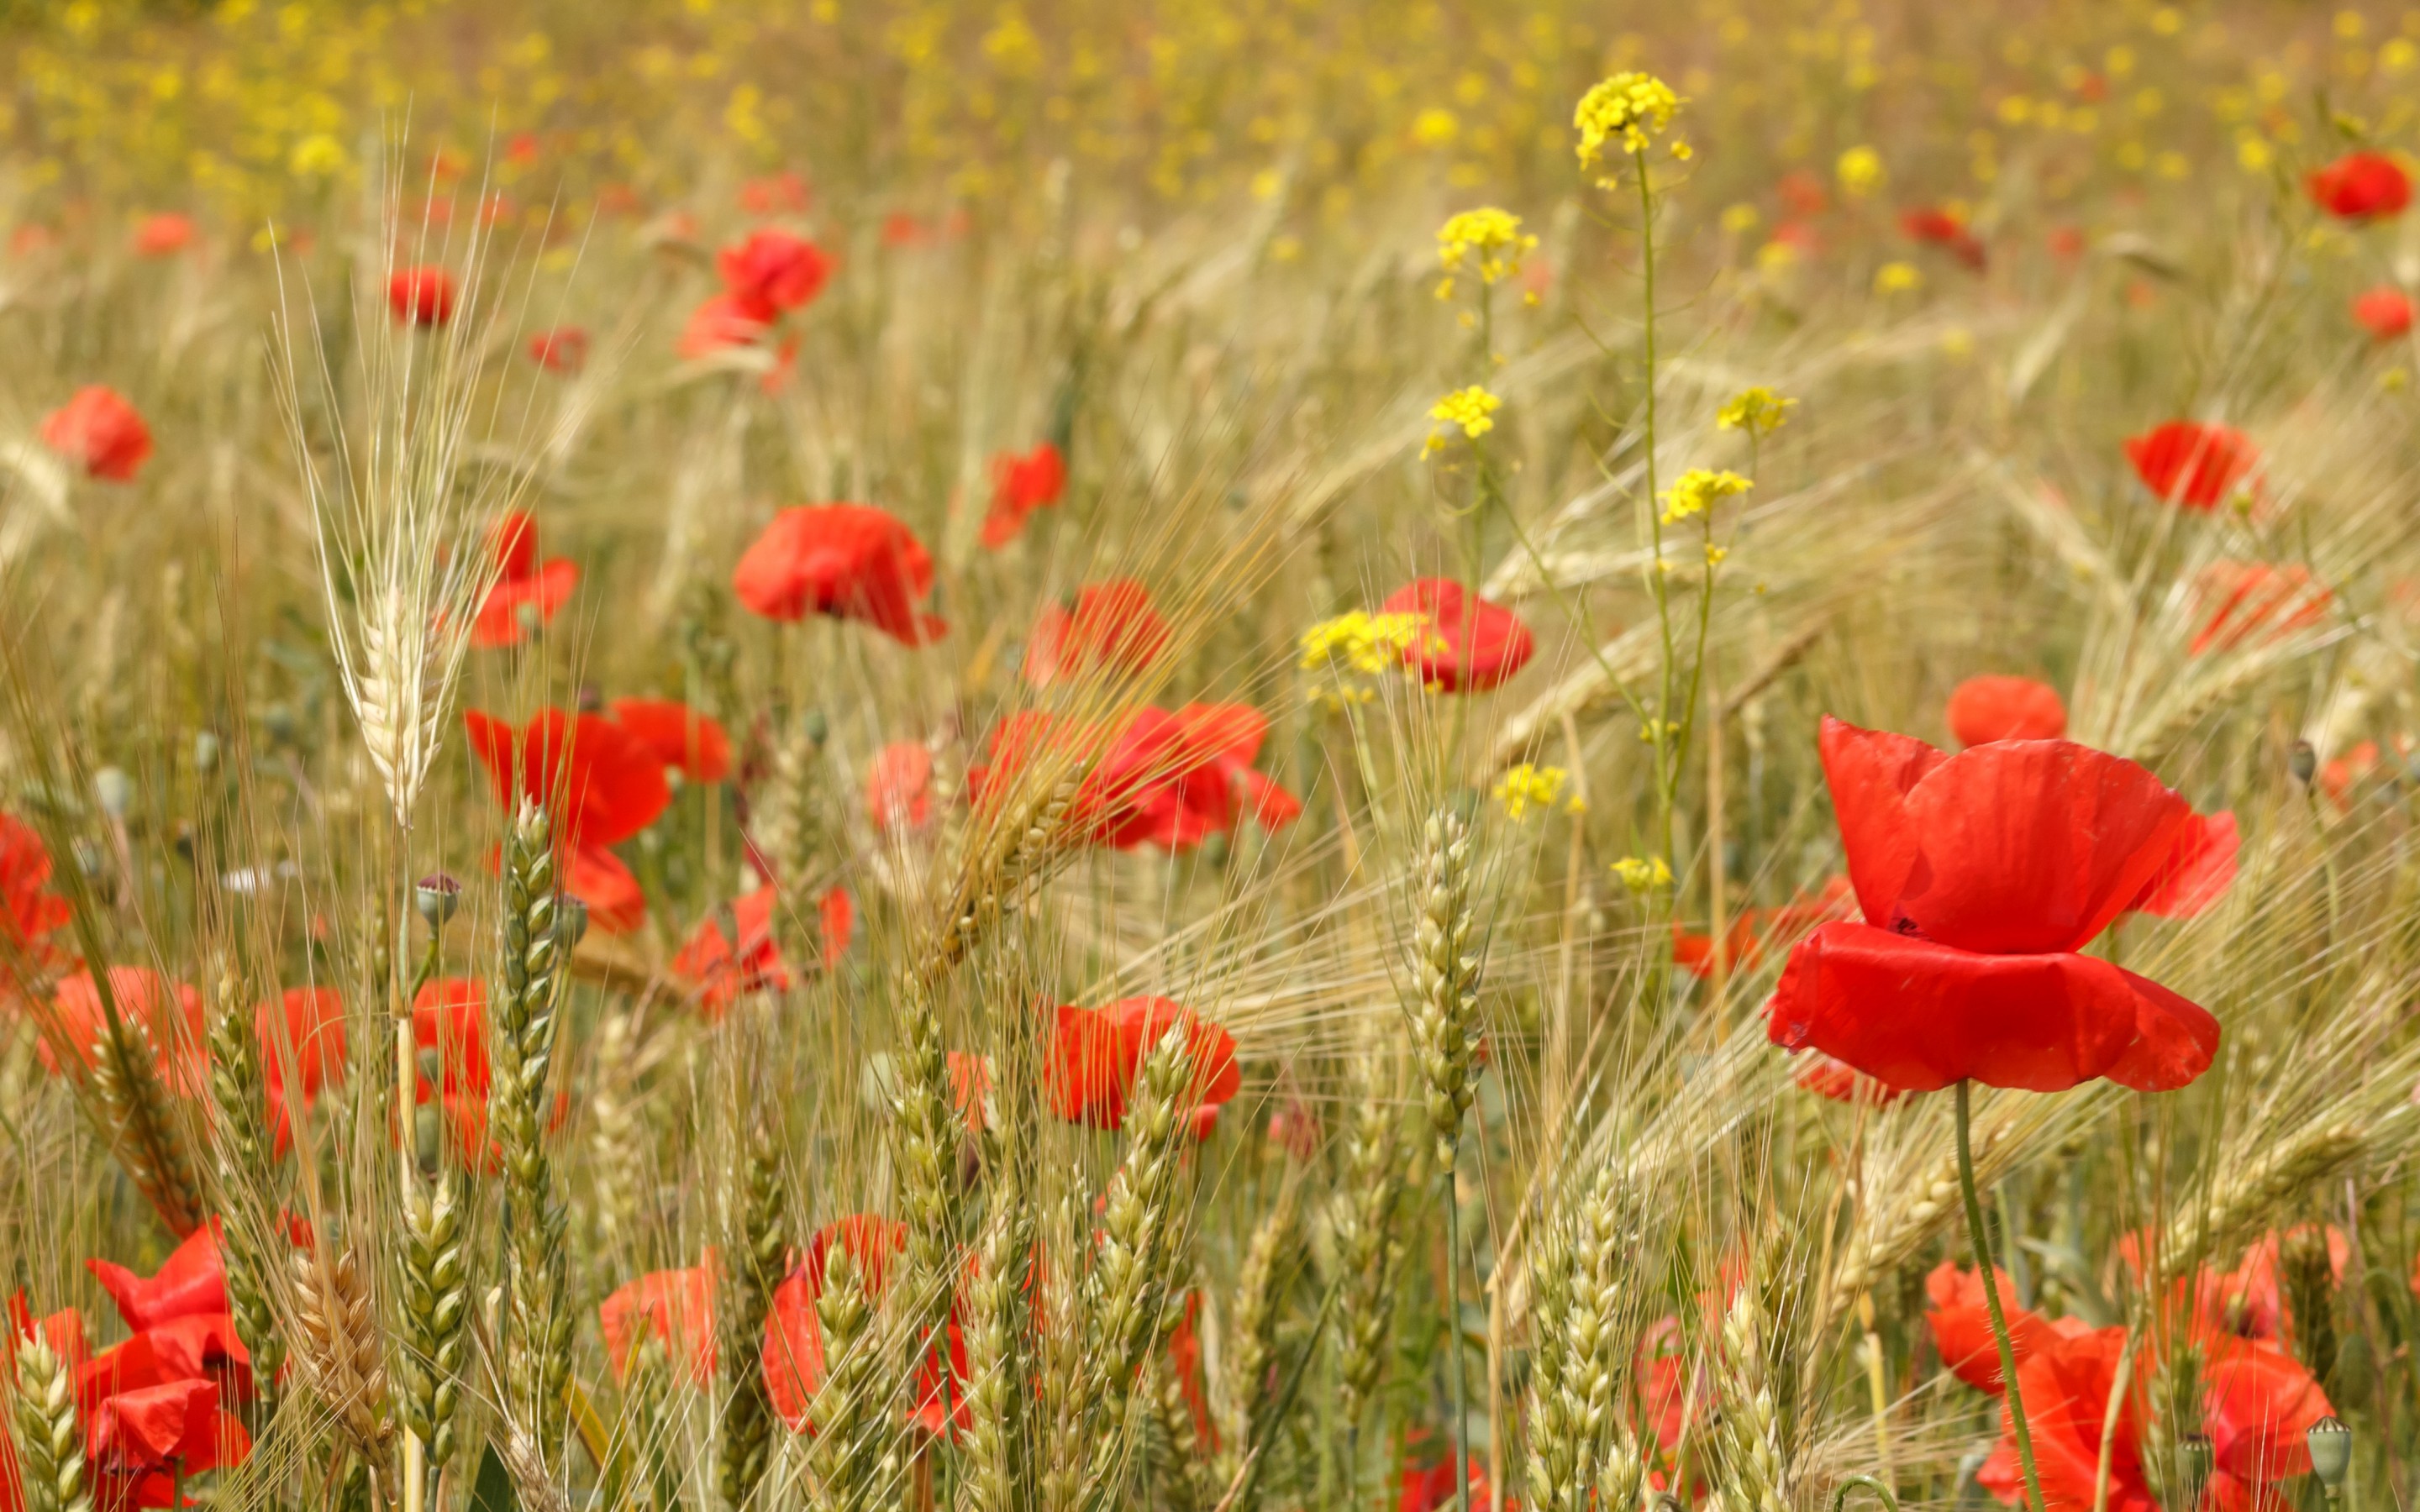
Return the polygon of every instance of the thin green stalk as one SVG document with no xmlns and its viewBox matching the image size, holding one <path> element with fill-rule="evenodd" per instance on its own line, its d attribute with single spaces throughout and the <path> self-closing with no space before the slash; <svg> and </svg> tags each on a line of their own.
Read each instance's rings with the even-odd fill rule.
<svg viewBox="0 0 2420 1512">
<path fill-rule="evenodd" d="M 1988 1315 L 1997 1348 L 2018 1456 L 2022 1465 L 2032 1512 L 2047 1512 L 2040 1485 L 2019 1382 L 2013 1348 L 1999 1295 L 1971 1153 L 1970 1128 L 1971 1081 L 1962 1079 L 1955 1087 L 1955 1121 L 1957 1163 L 1972 1251 L 1983 1287 Z"/>
<path fill-rule="evenodd" d="M 1459 1223 L 1454 1162 L 1448 1161 L 1441 1182 L 1445 1211 L 1448 1283 L 1446 1300 L 1453 1422 L 1451 1456 L 1458 1512 L 1469 1512 L 1466 1364 L 1459 1317 L 1460 1285 Z"/>
</svg>

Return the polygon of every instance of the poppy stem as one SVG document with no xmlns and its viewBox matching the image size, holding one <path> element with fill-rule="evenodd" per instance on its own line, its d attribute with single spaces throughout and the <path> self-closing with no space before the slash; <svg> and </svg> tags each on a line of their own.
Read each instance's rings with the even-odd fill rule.
<svg viewBox="0 0 2420 1512">
<path fill-rule="evenodd" d="M 2032 1512 L 2048 1512 L 2041 1490 L 2025 1411 L 2023 1403 L 2013 1347 L 1999 1294 L 1996 1273 L 1975 1178 L 1970 1137 L 1971 1080 L 1962 1079 L 1955 1086 L 1955 1124 L 1957 1163 L 1971 1247 L 1985 1296 L 1987 1311 L 1997 1349 L 2013 1436 Z"/>
<path fill-rule="evenodd" d="M 1454 1162 L 1449 1162 L 1443 1173 L 1448 1282 L 1446 1299 L 1453 1420 L 1450 1452 L 1457 1512 L 1470 1512 L 1467 1435 L 1468 1423 L 1466 1365 L 1460 1317 L 1460 1238 Z"/>
</svg>

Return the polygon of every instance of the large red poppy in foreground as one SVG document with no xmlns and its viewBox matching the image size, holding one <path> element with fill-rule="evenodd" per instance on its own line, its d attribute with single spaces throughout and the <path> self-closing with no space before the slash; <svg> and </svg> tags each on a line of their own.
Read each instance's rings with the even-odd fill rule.
<svg viewBox="0 0 2420 1512">
<path fill-rule="evenodd" d="M 930 555 L 903 522 L 880 508 L 858 503 L 835 503 L 784 509 L 745 551 L 734 572 L 734 591 L 748 609 L 768 619 L 796 622 L 812 612 L 862 621 L 912 646 L 937 640 L 947 630 L 945 621 L 916 607 L 933 586 L 935 568 Z"/>
<path fill-rule="evenodd" d="M 2207 1070 L 2220 1040 L 2217 1021 L 2167 988 L 2080 950 L 2151 892 L 2198 825 L 2190 805 L 2140 765 L 2060 740 L 1994 742 L 1950 756 L 1909 736 L 1860 729 L 1826 717 L 1820 748 L 1864 922 L 1827 923 L 1794 949 L 1768 1009 L 1770 1039 L 1789 1048 L 1813 1046 L 1896 1088 L 1929 1091 L 1969 1078 L 1995 1087 L 2055 1092 L 2103 1076 L 2143 1091 L 2180 1088 Z"/>
</svg>

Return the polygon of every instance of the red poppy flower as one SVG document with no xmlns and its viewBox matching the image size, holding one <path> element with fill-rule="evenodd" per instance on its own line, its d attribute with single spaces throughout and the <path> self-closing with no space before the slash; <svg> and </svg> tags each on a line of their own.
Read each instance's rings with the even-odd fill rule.
<svg viewBox="0 0 2420 1512">
<path fill-rule="evenodd" d="M 477 646 L 494 648 L 520 644 L 540 625 L 550 622 L 574 591 L 580 574 L 576 564 L 565 558 L 539 560 L 535 519 L 526 513 L 515 512 L 504 517 L 489 529 L 488 548 L 500 571 L 473 622 L 471 640 Z"/>
<path fill-rule="evenodd" d="M 1929 207 L 1911 209 L 1901 212 L 1900 224 L 1903 233 L 1913 240 L 1944 247 L 1967 268 L 1979 271 L 1987 265 L 1987 254 L 1983 244 L 1956 213 L 1942 208 Z"/>
<path fill-rule="evenodd" d="M 2412 298 L 2397 286 L 2386 285 L 2371 288 L 2355 297 L 2350 307 L 2353 319 L 2376 339 L 2385 341 L 2408 334 L 2413 326 L 2413 303 Z"/>
<path fill-rule="evenodd" d="M 676 701 L 625 698 L 612 703 L 613 720 L 644 745 L 665 768 L 679 770 L 689 781 L 712 783 L 724 780 L 732 770 L 729 737 L 719 722 Z"/>
<path fill-rule="evenodd" d="M 1931 1306 L 1925 1317 L 1942 1361 L 1963 1382 L 1994 1396 L 2004 1392 L 1997 1344 L 1989 1320 L 1988 1304 L 1978 1272 L 1962 1268 L 1954 1261 L 1943 1261 L 1927 1276 L 1926 1290 Z M 1995 1266 L 1993 1273 L 2020 1371 L 2036 1350 L 2062 1336 L 2052 1322 L 2020 1306 L 2013 1283 L 2006 1272 Z"/>
<path fill-rule="evenodd" d="M 763 1372 L 771 1405 L 794 1432 L 814 1432 L 810 1410 L 826 1374 L 826 1362 L 816 1303 L 825 1281 L 831 1248 L 840 1245 L 854 1262 L 868 1297 L 878 1299 L 887 1288 L 895 1258 L 906 1248 L 907 1226 L 868 1212 L 843 1218 L 816 1232 L 800 1262 L 775 1288 L 765 1329 Z M 944 1399 L 955 1407 L 948 1426 L 954 1432 L 970 1421 L 964 1386 L 969 1369 L 954 1302 L 946 1325 L 947 1350 L 929 1352 L 919 1370 L 918 1400 L 908 1416 L 915 1425 L 937 1436 L 944 1429 Z M 876 1347 L 870 1338 L 860 1347 Z"/>
<path fill-rule="evenodd" d="M 1792 213 L 1800 216 L 1821 216 L 1828 208 L 1828 196 L 1823 180 L 1809 170 L 1794 169 L 1781 177 L 1776 186 L 1781 198 Z"/>
<path fill-rule="evenodd" d="M 738 197 L 740 208 L 751 215 L 768 215 L 786 211 L 799 212 L 807 209 L 810 200 L 810 192 L 804 179 L 795 171 L 786 170 L 775 175 L 749 179 L 742 184 Z"/>
<path fill-rule="evenodd" d="M 2409 176 L 2394 159 L 2377 151 L 2352 151 L 2305 177 L 2306 191 L 2315 204 L 2337 218 L 2363 222 L 2397 215 L 2410 205 L 2412 185 Z"/>
<path fill-rule="evenodd" d="M 702 1389 L 712 1381 L 717 1361 L 714 1300 L 717 1281 L 715 1251 L 708 1249 L 698 1267 L 649 1273 L 615 1289 L 597 1307 L 600 1328 L 615 1380 L 627 1381 L 631 1351 L 646 1331 L 652 1331 L 664 1345 L 675 1367 L 690 1384 Z"/>
<path fill-rule="evenodd" d="M 497 1169 L 502 1153 L 488 1134 L 488 1114 L 493 1072 L 488 1055 L 489 1026 L 485 984 L 476 979 L 438 979 L 423 985 L 413 1001 L 414 1043 L 424 1057 L 434 1053 L 439 1075 L 433 1084 L 425 1068 L 415 1074 L 415 1104 L 436 1103 L 449 1145 L 466 1167 L 489 1175 Z M 559 1128 L 568 1114 L 567 1093 L 558 1093 L 548 1119 L 548 1132 Z"/>
<path fill-rule="evenodd" d="M 149 967 L 124 965 L 110 967 L 107 979 L 117 1013 L 133 1024 L 156 1048 L 160 1074 L 172 1090 L 186 1096 L 199 1095 L 207 1072 L 207 1026 L 201 995 L 190 984 L 170 982 Z M 53 1041 L 64 1045 L 80 1072 L 91 1070 L 96 1043 L 106 1029 L 107 1020 L 97 983 L 90 971 L 81 971 L 59 981 L 53 994 L 51 1032 L 37 1040 L 37 1053 L 54 1075 L 62 1070 Z"/>
<path fill-rule="evenodd" d="M 1946 716 L 1953 734 L 1962 747 L 2002 740 L 2057 739 L 2066 733 L 2067 712 L 2056 689 L 2034 678 L 2008 675 L 1986 675 L 1969 678 L 1959 685 L 1948 701 Z"/>
<path fill-rule="evenodd" d="M 455 310 L 457 292 L 454 279 L 448 270 L 432 265 L 401 269 L 391 274 L 388 285 L 388 301 L 393 317 L 397 322 L 426 328 L 447 323 Z"/>
<path fill-rule="evenodd" d="M 2053 228 L 2046 237 L 2046 245 L 2053 255 L 2063 261 L 2071 261 L 2081 256 L 2087 248 L 2087 239 L 2083 231 L 2072 225 L 2060 225 Z"/>
<path fill-rule="evenodd" d="M 2168 859 L 2130 906 L 2133 910 L 2176 919 L 2195 918 L 2223 898 L 2236 876 L 2241 840 L 2237 820 L 2230 810 L 2209 815 L 2194 815 L 2195 822 L 2184 827 Z"/>
<path fill-rule="evenodd" d="M 946 633 L 946 622 L 914 608 L 933 587 L 934 568 L 930 554 L 903 522 L 882 509 L 853 502 L 788 508 L 778 515 L 743 554 L 733 575 L 735 593 L 749 610 L 767 618 L 794 623 L 811 612 L 862 621 L 909 645 L 927 643 Z"/>
<path fill-rule="evenodd" d="M 2318 778 L 2320 788 L 2339 813 L 2347 810 L 2351 790 L 2379 768 L 2381 751 L 2375 740 L 2365 740 L 2352 747 L 2341 756 L 2331 759 L 2321 766 Z"/>
<path fill-rule="evenodd" d="M 1002 453 L 991 458 L 990 468 L 995 488 L 981 533 L 982 544 L 990 548 L 1002 546 L 1021 533 L 1028 517 L 1036 510 L 1059 502 L 1066 482 L 1066 466 L 1059 447 L 1046 440 L 1023 455 Z"/>
<path fill-rule="evenodd" d="M 1071 606 L 1054 601 L 1044 608 L 1034 625 L 1021 668 L 1025 681 L 1038 687 L 1096 670 L 1133 674 L 1146 669 L 1165 650 L 1171 640 L 1170 628 L 1154 607 L 1145 585 L 1132 579 L 1114 579 L 1080 586 Z"/>
<path fill-rule="evenodd" d="M 903 249 L 920 245 L 928 239 L 928 233 L 923 224 L 914 216 L 906 212 L 894 211 L 886 215 L 881 225 L 880 238 L 886 247 Z"/>
<path fill-rule="evenodd" d="M 773 922 L 779 889 L 769 882 L 732 903 L 729 931 L 721 918 L 711 915 L 700 923 L 671 960 L 671 974 L 695 988 L 703 1015 L 710 1023 L 721 1021 L 732 1002 L 758 992 L 786 992 L 792 980 L 774 936 Z"/>
<path fill-rule="evenodd" d="M 1167 1366 L 1186 1402 L 1198 1442 L 1214 1455 L 1219 1447 L 1219 1437 L 1210 1410 L 1202 1364 L 1202 1349 L 1198 1325 L 1202 1296 L 1197 1288 L 1187 1289 L 1175 1322 L 1170 1327 L 1166 1347 Z"/>
<path fill-rule="evenodd" d="M 1480 598 L 1469 609 L 1464 586 L 1449 579 L 1419 579 L 1388 597 L 1380 607 L 1383 613 L 1418 615 L 1425 631 L 1404 651 L 1404 664 L 1417 668 L 1428 687 L 1447 693 L 1489 690 L 1516 674 L 1529 661 L 1535 646 L 1530 632 L 1512 611 Z"/>
<path fill-rule="evenodd" d="M 2214 1056 L 2220 1026 L 2206 1011 L 2155 982 L 2079 951 L 2136 901 L 2167 864 L 2195 817 L 2188 804 L 2138 764 L 2064 741 L 1993 742 L 1950 756 L 1910 737 L 1863 730 L 1826 717 L 1820 747 L 1864 923 L 1828 922 L 1793 949 L 1768 1010 L 1770 1039 L 1792 1049 L 1809 1044 L 1895 1088 L 1929 1091 L 1969 1078 L 1995 1087 L 2055 1092 L 2103 1075 L 2140 1090 L 2174 1089 L 2196 1078 Z"/>
<path fill-rule="evenodd" d="M 2196 511 L 2212 510 L 2239 486 L 2251 479 L 2260 464 L 2259 454 L 2248 435 L 2226 425 L 2171 420 L 2124 442 L 2125 451 L 2142 483 L 2164 501 Z"/>
<path fill-rule="evenodd" d="M 932 818 L 932 779 L 935 766 L 930 749 L 922 741 L 902 741 L 886 744 L 868 765 L 865 788 L 867 811 L 876 830 L 887 833 L 899 828 L 923 829 Z"/>
<path fill-rule="evenodd" d="M 1455 1458 L 1450 1441 L 1444 1447 L 1443 1457 L 1433 1463 L 1419 1464 L 1408 1452 L 1401 1476 L 1397 1512 L 1438 1512 L 1442 1508 L 1459 1505 L 1454 1486 Z M 1491 1488 L 1482 1453 L 1466 1455 L 1468 1505 L 1474 1509 L 1491 1504 Z M 1407 1452 L 1424 1441 L 1424 1436 L 1406 1433 Z M 1516 1504 L 1508 1500 L 1508 1507 Z"/>
<path fill-rule="evenodd" d="M 532 360 L 548 370 L 562 373 L 576 373 L 584 365 L 590 343 L 589 334 L 583 330 L 576 326 L 557 328 L 535 332 L 529 338 L 527 348 Z"/>
<path fill-rule="evenodd" d="M 721 249 L 717 257 L 718 270 L 729 295 L 778 312 L 802 308 L 815 298 L 830 274 L 831 262 L 814 243 L 789 231 L 760 227 L 739 243 Z"/>
<path fill-rule="evenodd" d="M 131 482 L 153 451 L 152 438 L 142 417 L 123 396 L 104 385 L 88 385 L 78 389 L 66 405 L 45 416 L 39 432 L 44 444 L 81 465 L 88 477 L 114 482 Z"/>
<path fill-rule="evenodd" d="M 2242 1260 L 2233 1271 L 2210 1275 L 2197 1300 L 2203 1304 L 2197 1324 L 2209 1332 L 2261 1341 L 2290 1349 L 2293 1343 L 2293 1320 L 2286 1305 L 2279 1273 L 2285 1244 L 2324 1244 L 2331 1288 L 2341 1284 L 2351 1251 L 2349 1237 L 2335 1227 L 2305 1225 L 2284 1231 L 2270 1230 L 2249 1247 Z"/>
<path fill-rule="evenodd" d="M 465 713 L 471 747 L 489 772 L 494 791 L 509 813 L 523 798 L 546 804 L 557 818 L 557 842 L 566 855 L 565 881 L 567 890 L 589 906 L 591 922 L 611 933 L 624 933 L 644 919 L 644 900 L 628 870 L 606 848 L 632 837 L 650 825 L 669 804 L 671 795 L 658 754 L 615 722 L 595 714 L 567 715 L 553 709 L 541 711 L 521 732 L 477 710 Z"/>
<path fill-rule="evenodd" d="M 954 1106 L 970 1133 L 980 1134 L 988 1126 L 993 1077 L 991 1063 L 987 1057 L 970 1052 L 949 1051 L 946 1059 Z"/>
<path fill-rule="evenodd" d="M 220 1384 L 208 1377 L 182 1376 L 148 1335 L 140 1334 L 85 1363 L 76 1373 L 75 1391 L 85 1431 L 85 1453 L 93 1476 L 98 1512 L 125 1512 L 132 1508 L 170 1506 L 179 1479 L 244 1461 L 252 1445 L 241 1420 L 220 1407 Z"/>
<path fill-rule="evenodd" d="M 141 1277 L 124 1266 L 101 1258 L 86 1259 L 86 1266 L 131 1329 L 140 1333 L 180 1319 L 228 1314 L 229 1310 L 220 1220 L 215 1216 L 185 1237 L 151 1277 Z"/>
<path fill-rule="evenodd" d="M 38 833 L 14 816 L 0 812 L 0 997 L 23 991 L 25 984 L 14 975 L 21 964 L 39 968 L 53 964 L 57 956 L 47 938 L 69 922 L 70 907 L 66 901 L 48 890 L 54 866 Z"/>
<path fill-rule="evenodd" d="M 1801 896 L 1789 904 L 1774 908 L 1744 910 L 1731 920 L 1723 954 L 1731 971 L 1750 969 L 1770 950 L 1786 949 L 1821 923 L 1847 918 L 1854 909 L 1847 877 L 1834 876 L 1812 897 Z M 1701 980 L 1713 977 L 1717 954 L 1711 935 L 1685 931 L 1676 923 L 1673 927 L 1673 962 Z"/>
<path fill-rule="evenodd" d="M 2333 592 L 2300 565 L 2280 567 L 2265 563 L 2220 559 L 2208 563 L 2196 577 L 2195 590 L 2197 609 L 2206 616 L 2188 646 L 2190 656 L 2231 650 L 2257 634 L 2264 642 L 2278 640 L 2292 632 L 2324 622 L 2333 602 Z"/>
<path fill-rule="evenodd" d="M 328 1082 L 343 1074 L 346 1062 L 346 1009 L 342 995 L 333 988 L 295 988 L 287 990 L 278 1004 L 260 1004 L 256 1011 L 256 1025 L 267 1086 L 268 1115 L 275 1153 L 282 1156 L 291 1143 L 291 1130 L 287 1079 L 290 1061 L 301 1103 L 306 1109 Z"/>
<path fill-rule="evenodd" d="M 1887 1086 L 1819 1051 L 1806 1050 L 1789 1053 L 1792 1063 L 1792 1081 L 1798 1088 L 1832 1102 L 1872 1107 L 1887 1106 L 1908 1094 Z"/>
<path fill-rule="evenodd" d="M 1141 1064 L 1162 1037 L 1181 1025 L 1191 1069 L 1190 1098 L 1195 1112 L 1223 1106 L 1241 1089 L 1233 1037 L 1221 1026 L 1164 997 L 1140 996 L 1123 999 L 1098 1011 L 1067 1006 L 1058 1007 L 1045 1055 L 1044 1080 L 1055 1114 L 1065 1120 L 1101 1129 L 1120 1129 Z"/>
<path fill-rule="evenodd" d="M 721 350 L 752 346 L 765 334 L 779 312 L 760 300 L 725 293 L 708 297 L 690 314 L 675 347 L 679 357 L 696 360 Z"/>
<path fill-rule="evenodd" d="M 1070 822 L 1089 827 L 1096 843 L 1123 849 L 1147 844 L 1172 851 L 1188 848 L 1233 827 L 1241 803 L 1249 803 L 1257 822 L 1269 831 L 1284 826 L 1301 812 L 1301 803 L 1289 791 L 1251 767 L 1267 732 L 1266 717 L 1248 704 L 1193 704 L 1171 713 L 1151 706 L 1136 711 L 1078 789 L 1069 810 Z"/>
<path fill-rule="evenodd" d="M 190 217 L 175 212 L 158 212 L 146 217 L 138 225 L 132 239 L 132 247 L 136 255 L 147 257 L 166 257 L 185 249 L 194 238 L 195 226 Z"/>
</svg>

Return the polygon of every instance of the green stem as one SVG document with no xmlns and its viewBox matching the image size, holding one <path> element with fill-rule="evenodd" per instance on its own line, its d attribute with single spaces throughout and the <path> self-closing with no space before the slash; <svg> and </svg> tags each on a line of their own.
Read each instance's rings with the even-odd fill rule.
<svg viewBox="0 0 2420 1512">
<path fill-rule="evenodd" d="M 1962 1079 L 1955 1087 L 1955 1122 L 1957 1161 L 1971 1247 L 1985 1294 L 1987 1310 L 1997 1349 L 2016 1447 L 2033 1512 L 2047 1512 L 2039 1476 L 2019 1382 L 2013 1346 L 2002 1306 L 1974 1171 L 1970 1135 L 1971 1081 Z"/>
<path fill-rule="evenodd" d="M 1466 1365 L 1459 1315 L 1460 1263 L 1458 1205 L 1456 1198 L 1454 1164 L 1449 1163 L 1442 1177 L 1446 1227 L 1448 1281 L 1446 1303 L 1449 1330 L 1453 1421 L 1451 1458 L 1455 1485 L 1457 1512 L 1470 1512 L 1467 1433 L 1468 1426 Z"/>
</svg>

